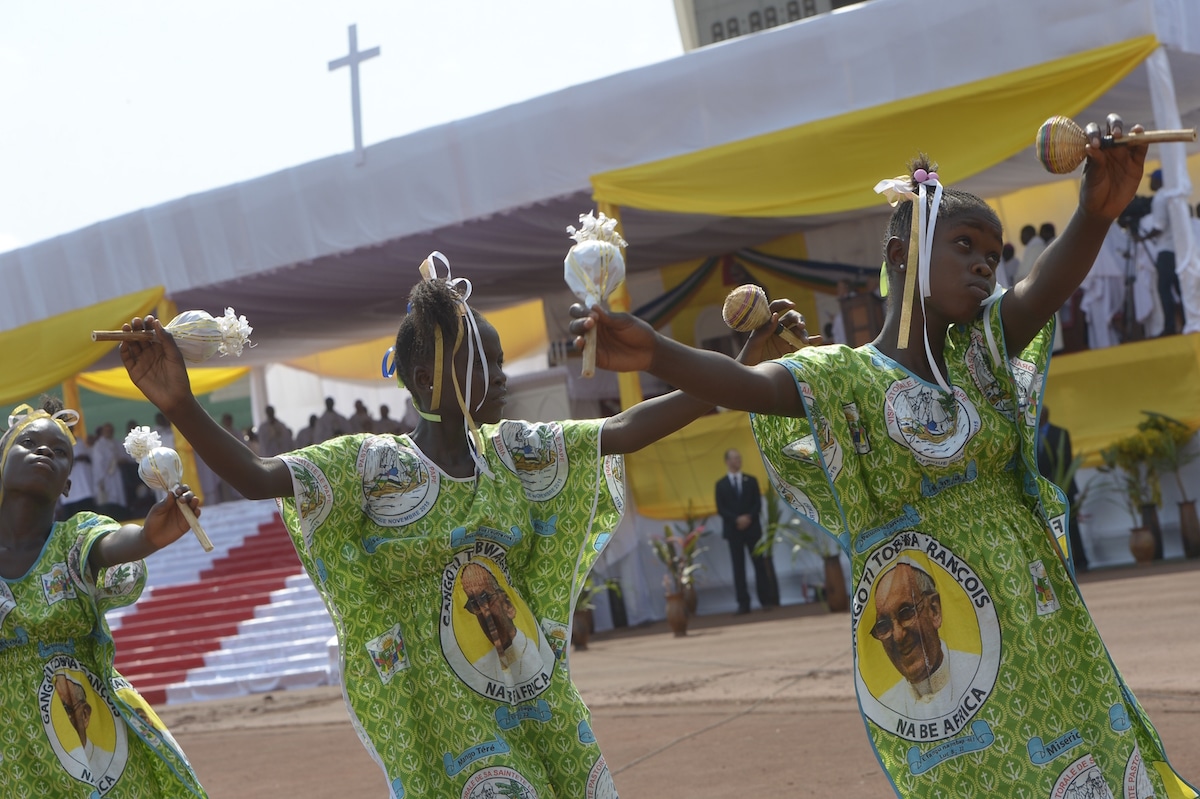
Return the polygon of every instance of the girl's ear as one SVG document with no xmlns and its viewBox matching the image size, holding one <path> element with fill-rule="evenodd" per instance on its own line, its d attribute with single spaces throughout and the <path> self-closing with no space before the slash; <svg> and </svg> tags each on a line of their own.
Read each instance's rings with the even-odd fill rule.
<svg viewBox="0 0 1200 799">
<path fill-rule="evenodd" d="M 904 266 L 907 258 L 908 245 L 907 241 L 896 236 L 892 236 L 888 241 L 885 250 L 888 262 L 894 266 Z"/>
<path fill-rule="evenodd" d="M 416 365 L 413 369 L 413 385 L 407 387 L 411 391 L 422 390 L 429 391 L 433 378 L 432 371 L 427 365 Z"/>
<path fill-rule="evenodd" d="M 71 485 L 71 481 L 69 477 L 65 482 L 63 490 L 61 495 L 65 498 L 69 496 Z"/>
</svg>

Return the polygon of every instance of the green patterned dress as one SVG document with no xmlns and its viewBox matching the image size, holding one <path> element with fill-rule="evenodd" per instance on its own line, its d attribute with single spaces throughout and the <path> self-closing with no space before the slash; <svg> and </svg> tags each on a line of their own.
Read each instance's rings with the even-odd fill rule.
<svg viewBox="0 0 1200 799">
<path fill-rule="evenodd" d="M 1066 503 L 1061 491 L 1037 474 L 1034 437 L 1053 337 L 1052 321 L 1017 358 L 1005 353 L 998 302 L 973 323 L 950 330 L 944 352 L 953 397 L 910 373 L 872 346 L 807 348 L 780 361 L 792 374 L 804 401 L 806 418 L 755 416 L 752 425 L 773 487 L 795 509 L 837 539 L 852 561 L 852 630 L 857 694 L 871 742 L 899 797 L 941 798 L 1007 796 L 1022 799 L 1176 799 L 1197 795 L 1168 766 L 1160 739 L 1112 662 L 1064 562 Z"/>
<path fill-rule="evenodd" d="M 66 522 L 56 523 L 36 563 L 20 579 L 0 579 L 0 672 L 3 676 L 5 718 L 0 728 L 0 796 L 46 799 L 150 799 L 206 796 L 183 754 L 152 708 L 113 668 L 114 644 L 103 614 L 106 610 L 134 603 L 145 585 L 146 571 L 142 561 L 102 569 L 94 583 L 86 566 L 92 546 L 103 536 L 119 528 L 114 520 L 91 513 L 78 513 Z"/>
<path fill-rule="evenodd" d="M 342 437 L 283 456 L 292 473 L 296 497 L 282 500 L 283 516 L 301 559 L 334 620 L 340 642 L 344 691 L 353 723 L 364 745 L 383 769 L 393 797 L 568 799 L 617 796 L 590 726 L 588 712 L 570 679 L 566 658 L 571 608 L 581 582 L 619 520 L 623 507 L 622 459 L 600 456 L 600 421 L 537 424 L 506 421 L 483 428 L 485 457 L 493 475 L 463 481 L 446 475 L 405 436 L 361 435 Z"/>
</svg>

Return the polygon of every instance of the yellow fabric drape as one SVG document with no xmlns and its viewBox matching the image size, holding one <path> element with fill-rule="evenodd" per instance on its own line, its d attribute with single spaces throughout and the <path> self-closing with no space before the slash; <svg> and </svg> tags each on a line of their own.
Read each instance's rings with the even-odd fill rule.
<svg viewBox="0 0 1200 799">
<path fill-rule="evenodd" d="M 637 452 L 626 456 L 628 479 L 640 514 L 655 519 L 676 519 L 705 517 L 716 513 L 714 491 L 715 484 L 727 472 L 723 454 L 730 448 L 739 450 L 743 456 L 744 472 L 758 477 L 760 488 L 767 486 L 766 475 L 750 426 L 748 414 L 741 412 L 724 412 L 703 417 L 677 432 Z"/>
<path fill-rule="evenodd" d="M 90 332 L 95 329 L 117 329 L 134 316 L 143 315 L 155 307 L 164 293 L 163 287 L 154 287 L 42 320 L 0 334 L 0 372 L 4 377 L 0 395 L 0 407 L 34 396 L 61 383 L 89 366 L 108 353 L 116 344 L 111 342 L 97 343 L 91 341 Z"/>
<path fill-rule="evenodd" d="M 289 366 L 333 379 L 368 381 L 381 379 L 381 365 L 384 354 L 395 342 L 395 334 L 364 342 L 332 349 L 286 362 Z M 507 363 L 546 351 L 549 342 L 542 299 L 537 299 L 499 310 L 482 313 L 499 333 Z"/>
<path fill-rule="evenodd" d="M 895 174 L 920 150 L 939 162 L 942 179 L 952 185 L 995 165 L 1029 147 L 1041 122 L 1055 114 L 1075 115 L 1096 101 L 1158 47 L 1154 36 L 1144 36 L 1017 71 L 662 160 L 594 175 L 591 180 L 596 200 L 646 210 L 756 217 L 804 216 L 839 212 L 880 205 L 873 188 L 878 180 Z"/>
<path fill-rule="evenodd" d="M 145 397 L 131 382 L 126 371 L 122 366 L 113 369 L 85 372 L 76 377 L 79 386 L 103 395 L 144 402 Z M 249 373 L 249 367 L 202 367 L 187 369 L 193 393 L 197 395 L 207 394 L 225 387 L 231 384 Z"/>
<path fill-rule="evenodd" d="M 1137 424 L 1145 419 L 1142 410 L 1164 414 L 1194 427 L 1200 426 L 1200 334 L 1188 334 L 1126 344 L 1099 350 L 1092 350 L 1053 357 L 1044 402 L 1050 407 L 1052 421 L 1070 432 L 1074 454 L 1087 456 L 1085 465 L 1099 465 L 1098 451 L 1116 440 L 1135 432 Z"/>
</svg>

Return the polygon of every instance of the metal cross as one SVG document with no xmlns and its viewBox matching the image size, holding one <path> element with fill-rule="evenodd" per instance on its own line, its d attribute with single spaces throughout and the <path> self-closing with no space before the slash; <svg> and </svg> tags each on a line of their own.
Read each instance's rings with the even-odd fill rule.
<svg viewBox="0 0 1200 799">
<path fill-rule="evenodd" d="M 362 164 L 365 160 L 365 153 L 362 142 L 361 116 L 359 78 L 359 63 L 380 55 L 380 48 L 376 47 L 360 52 L 357 47 L 356 25 L 351 24 L 349 28 L 349 54 L 329 62 L 328 67 L 330 71 L 346 66 L 350 66 L 351 81 L 354 146 L 356 157 L 356 164 Z"/>
</svg>

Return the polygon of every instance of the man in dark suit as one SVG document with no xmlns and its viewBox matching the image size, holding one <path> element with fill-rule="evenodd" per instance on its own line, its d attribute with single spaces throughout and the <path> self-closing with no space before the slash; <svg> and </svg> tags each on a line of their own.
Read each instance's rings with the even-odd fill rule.
<svg viewBox="0 0 1200 799">
<path fill-rule="evenodd" d="M 737 449 L 730 449 L 724 455 L 729 474 L 717 482 L 715 489 L 716 506 L 723 523 L 723 534 L 729 544 L 739 615 L 750 611 L 750 598 L 746 582 L 745 559 L 748 554 L 754 569 L 757 593 L 761 605 L 765 609 L 777 606 L 779 602 L 778 590 L 767 555 L 754 555 L 754 548 L 762 537 L 760 517 L 761 507 L 761 494 L 755 477 L 741 473 L 742 459 Z"/>
<path fill-rule="evenodd" d="M 1074 458 L 1069 431 L 1055 425 L 1051 424 L 1049 406 L 1043 405 L 1040 419 L 1037 454 L 1038 469 L 1042 476 L 1053 481 L 1060 475 L 1065 475 Z M 1067 521 L 1069 543 L 1073 564 L 1078 572 L 1086 571 L 1089 566 L 1078 527 L 1077 486 L 1073 474 L 1067 484 L 1058 486 L 1065 492 L 1070 508 L 1070 513 Z"/>
</svg>

